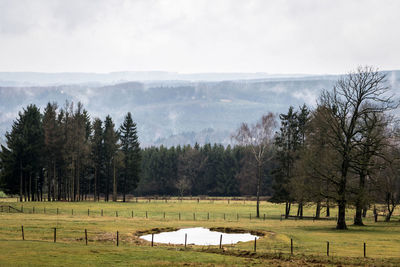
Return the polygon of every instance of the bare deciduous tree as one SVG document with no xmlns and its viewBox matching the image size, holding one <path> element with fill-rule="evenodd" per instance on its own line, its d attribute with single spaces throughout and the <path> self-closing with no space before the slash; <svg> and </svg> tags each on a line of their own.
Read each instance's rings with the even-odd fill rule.
<svg viewBox="0 0 400 267">
<path fill-rule="evenodd" d="M 262 173 L 263 164 L 268 160 L 266 157 L 268 151 L 272 143 L 272 139 L 274 131 L 276 127 L 276 121 L 274 113 L 269 113 L 263 116 L 258 122 L 252 125 L 248 125 L 247 123 L 243 123 L 236 132 L 231 137 L 239 144 L 246 147 L 249 147 L 254 158 L 257 164 L 257 185 L 256 189 L 257 201 L 256 216 L 259 217 L 260 216 L 259 207 L 259 202 Z"/>
<path fill-rule="evenodd" d="M 330 178 L 330 182 L 335 186 L 337 194 L 338 214 L 337 229 L 347 229 L 345 218 L 346 212 L 346 206 L 348 199 L 348 181 L 351 169 L 356 157 L 355 152 L 359 149 L 363 136 L 363 132 L 367 130 L 362 124 L 362 120 L 366 116 L 385 112 L 393 107 L 393 103 L 388 95 L 389 88 L 386 86 L 384 73 L 378 72 L 374 67 L 360 67 L 355 71 L 339 79 L 332 91 L 324 91 L 321 96 L 318 104 L 326 109 L 327 112 L 322 113 L 323 117 L 321 121 L 328 130 L 326 136 L 326 140 L 330 147 L 336 151 L 339 157 L 338 166 L 338 172 Z"/>
<path fill-rule="evenodd" d="M 191 184 L 190 180 L 186 177 L 182 177 L 175 183 L 175 187 L 178 189 L 179 193 L 179 194 L 181 198 L 182 199 L 185 193 L 190 190 Z"/>
</svg>

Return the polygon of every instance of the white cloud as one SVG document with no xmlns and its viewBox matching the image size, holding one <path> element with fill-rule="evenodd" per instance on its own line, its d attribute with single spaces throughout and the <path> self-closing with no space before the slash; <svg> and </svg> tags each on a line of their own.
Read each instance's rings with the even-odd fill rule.
<svg viewBox="0 0 400 267">
<path fill-rule="evenodd" d="M 345 0 L 331 1 L 309 0 L 294 1 L 186 0 L 109 0 L 76 0 L 72 1 L 50 0 L 0 0 L 0 71 L 46 71 L 50 72 L 69 71 L 104 72 L 126 70 L 165 70 L 187 72 L 225 72 L 236 71 L 243 72 L 298 73 L 343 73 L 361 64 L 375 65 L 383 69 L 399 69 L 400 55 L 397 50 L 400 44 L 399 23 L 400 1 L 388 0 L 349 1 Z"/>
</svg>

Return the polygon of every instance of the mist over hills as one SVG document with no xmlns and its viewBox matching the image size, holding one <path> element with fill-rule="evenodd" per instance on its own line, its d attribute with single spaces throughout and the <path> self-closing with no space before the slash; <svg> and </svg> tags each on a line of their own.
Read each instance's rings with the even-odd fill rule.
<svg viewBox="0 0 400 267">
<path fill-rule="evenodd" d="M 262 79 L 293 77 L 306 77 L 311 75 L 297 74 L 286 75 L 284 74 L 251 73 L 185 73 L 158 71 L 128 71 L 124 72 L 98 73 L 51 73 L 29 72 L 0 72 L 0 86 L 44 86 L 74 84 L 83 84 L 95 86 L 100 86 L 106 84 L 116 84 L 131 81 L 149 82 L 159 81 L 176 83 L 180 81 L 212 81 L 235 80 Z"/>
<path fill-rule="evenodd" d="M 22 108 L 33 102 L 43 110 L 47 102 L 57 102 L 61 108 L 66 101 L 82 102 L 92 116 L 104 119 L 107 114 L 111 115 L 118 127 L 129 110 L 138 125 L 139 138 L 143 146 L 156 145 L 171 145 L 215 142 L 229 145 L 231 133 L 243 122 L 253 122 L 269 111 L 277 113 L 286 112 L 290 105 L 297 107 L 304 103 L 313 106 L 322 89 L 330 89 L 338 77 L 334 75 L 316 76 L 299 76 L 289 77 L 276 75 L 272 77 L 265 74 L 208 74 L 191 74 L 190 79 L 174 80 L 166 79 L 172 75 L 181 75 L 158 72 L 148 72 L 148 80 L 121 82 L 115 82 L 118 75 L 94 74 L 82 74 L 81 78 L 73 75 L 65 78 L 64 74 L 32 74 L 26 76 L 22 73 L 0 73 L 0 136 L 4 139 L 5 132 L 11 128 L 12 122 Z M 388 80 L 395 93 L 400 83 L 400 71 L 389 71 Z M 236 77 L 229 80 L 223 78 Z M 208 82 L 202 79 L 208 77 Z M 197 76 L 200 80 L 192 79 Z M 23 84 L 37 84 L 28 86 Z M 136 73 L 130 73 L 127 77 Z"/>
</svg>

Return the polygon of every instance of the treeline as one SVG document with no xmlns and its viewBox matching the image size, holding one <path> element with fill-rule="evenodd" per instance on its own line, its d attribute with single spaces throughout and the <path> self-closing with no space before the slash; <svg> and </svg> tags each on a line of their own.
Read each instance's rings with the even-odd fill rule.
<svg viewBox="0 0 400 267">
<path fill-rule="evenodd" d="M 146 148 L 142 150 L 142 168 L 141 178 L 136 193 L 140 195 L 177 195 L 181 196 L 188 195 L 232 196 L 255 195 L 257 184 L 256 177 L 253 166 L 255 163 L 251 156 L 250 149 L 242 146 L 227 146 L 206 144 L 202 146 L 196 145 L 192 146 L 188 145 L 167 148 L 162 146 Z M 271 171 L 273 162 L 268 162 L 263 167 L 263 179 L 262 184 L 263 192 L 266 196 L 272 194 L 271 187 L 272 180 Z"/>
<path fill-rule="evenodd" d="M 150 195 L 199 195 L 224 196 L 255 195 L 257 190 L 257 177 L 252 166 L 256 164 L 250 152 L 251 148 L 242 146 L 226 147 L 217 144 L 198 146 L 156 147 L 140 148 L 135 124 L 130 113 L 126 115 L 124 122 L 117 130 L 110 115 L 103 121 L 98 118 L 91 119 L 89 114 L 79 102 L 75 108 L 73 103 L 67 103 L 60 110 L 56 103 L 48 103 L 42 114 L 36 105 L 29 105 L 20 112 L 10 131 L 6 133 L 6 147 L 2 146 L 0 154 L 0 186 L 8 194 L 20 194 L 20 201 L 41 201 L 45 198 L 49 201 L 81 201 L 93 196 L 97 200 L 101 199 L 115 201 L 118 195 L 122 195 L 124 202 L 128 193 L 141 196 Z M 263 165 L 262 193 L 271 196 L 272 172 L 273 161 Z"/>
<path fill-rule="evenodd" d="M 111 117 L 107 116 L 104 121 L 98 118 L 91 120 L 89 115 L 80 102 L 75 108 L 73 103 L 66 102 L 65 106 L 59 109 L 56 103 L 48 103 L 43 113 L 34 105 L 30 105 L 18 114 L 18 118 L 14 121 L 11 131 L 6 133 L 6 141 L 7 147 L 2 146 L 0 154 L 1 182 L 7 193 L 20 194 L 20 201 L 41 201 L 45 197 L 48 201 L 53 200 L 81 201 L 89 195 L 94 195 L 95 199 L 99 199 L 100 195 L 104 195 L 107 202 L 111 193 L 114 201 L 118 193 L 122 193 L 124 202 L 126 193 L 135 189 L 139 180 L 141 158 L 136 126 L 130 113 L 127 114 L 122 125 L 116 129 Z"/>
</svg>

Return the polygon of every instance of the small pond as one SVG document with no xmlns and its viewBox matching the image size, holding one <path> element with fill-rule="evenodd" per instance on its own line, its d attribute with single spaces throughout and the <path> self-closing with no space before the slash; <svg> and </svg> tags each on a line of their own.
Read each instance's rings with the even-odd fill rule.
<svg viewBox="0 0 400 267">
<path fill-rule="evenodd" d="M 187 244 L 202 245 L 220 245 L 220 237 L 222 233 L 222 244 L 234 244 L 240 242 L 245 242 L 260 238 L 258 236 L 247 233 L 225 233 L 214 231 L 210 231 L 209 229 L 200 227 L 195 228 L 188 228 L 170 232 L 163 232 L 158 234 L 154 234 L 154 242 L 158 243 L 175 244 L 185 244 L 185 234 L 187 234 Z M 152 239 L 152 234 L 140 236 L 141 238 L 151 242 Z"/>
</svg>

